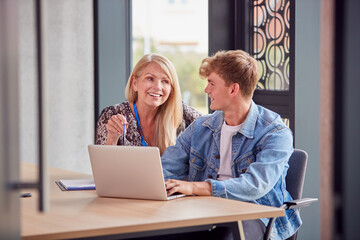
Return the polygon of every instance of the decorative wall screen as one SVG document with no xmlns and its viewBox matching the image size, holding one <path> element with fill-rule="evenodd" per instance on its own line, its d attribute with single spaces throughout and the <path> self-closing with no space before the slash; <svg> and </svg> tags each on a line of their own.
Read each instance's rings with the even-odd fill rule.
<svg viewBox="0 0 360 240">
<path fill-rule="evenodd" d="M 293 131 L 294 111 L 294 41 L 294 18 L 294 14 L 295 0 L 255 0 L 250 2 L 250 53 L 258 60 L 259 70 L 259 76 L 257 88 L 254 99 L 269 108 L 279 113 L 282 117 L 286 119 Z"/>
<path fill-rule="evenodd" d="M 289 90 L 290 60 L 290 1 L 282 0 L 258 0 L 253 2 L 253 25 L 252 44 L 253 42 L 252 52 L 253 56 L 259 61 L 259 71 L 260 73 L 258 85 L 258 89 L 277 90 Z"/>
</svg>

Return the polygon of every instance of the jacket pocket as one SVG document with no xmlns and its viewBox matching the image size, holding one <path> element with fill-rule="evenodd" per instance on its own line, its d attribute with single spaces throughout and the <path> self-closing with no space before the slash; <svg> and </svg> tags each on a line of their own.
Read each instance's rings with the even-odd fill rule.
<svg viewBox="0 0 360 240">
<path fill-rule="evenodd" d="M 192 168 L 198 171 L 204 171 L 204 170 L 206 166 L 206 165 L 203 159 L 200 157 L 194 154 L 190 154 L 190 164 L 191 168 Z"/>
<path fill-rule="evenodd" d="M 191 181 L 201 181 L 204 174 L 205 168 L 206 170 L 206 164 L 204 160 L 200 155 L 193 151 L 192 150 L 190 154 L 189 165 L 190 165 L 189 172 L 188 180 Z"/>
<path fill-rule="evenodd" d="M 247 169 L 255 160 L 255 156 L 251 154 L 250 154 L 243 156 L 239 159 L 235 160 L 236 168 L 238 173 L 240 174 L 245 173 Z"/>
</svg>

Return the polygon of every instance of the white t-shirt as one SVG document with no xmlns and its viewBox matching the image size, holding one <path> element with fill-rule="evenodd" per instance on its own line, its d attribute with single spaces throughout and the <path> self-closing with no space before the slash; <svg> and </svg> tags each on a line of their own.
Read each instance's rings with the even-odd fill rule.
<svg viewBox="0 0 360 240">
<path fill-rule="evenodd" d="M 231 167 L 232 145 L 232 137 L 241 129 L 242 125 L 242 124 L 235 126 L 228 126 L 224 120 L 223 126 L 222 124 L 220 143 L 220 165 L 218 175 L 218 180 L 225 180 L 231 178 L 232 178 Z"/>
</svg>

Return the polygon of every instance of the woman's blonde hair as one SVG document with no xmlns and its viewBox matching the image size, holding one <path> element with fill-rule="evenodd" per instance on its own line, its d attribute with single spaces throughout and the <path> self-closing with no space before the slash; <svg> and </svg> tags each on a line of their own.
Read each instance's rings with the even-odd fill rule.
<svg viewBox="0 0 360 240">
<path fill-rule="evenodd" d="M 170 80 L 171 89 L 170 94 L 166 102 L 159 107 L 155 119 L 155 144 L 159 147 L 161 154 L 163 153 L 168 146 L 176 144 L 177 130 L 182 121 L 183 113 L 181 95 L 179 83 L 175 68 L 171 61 L 159 54 L 145 54 L 138 62 L 133 69 L 128 80 L 125 91 L 126 98 L 128 99 L 129 103 L 133 103 L 137 101 L 137 92 L 133 89 L 132 80 L 133 78 L 138 79 L 142 74 L 144 69 L 151 63 L 157 63 Z"/>
</svg>

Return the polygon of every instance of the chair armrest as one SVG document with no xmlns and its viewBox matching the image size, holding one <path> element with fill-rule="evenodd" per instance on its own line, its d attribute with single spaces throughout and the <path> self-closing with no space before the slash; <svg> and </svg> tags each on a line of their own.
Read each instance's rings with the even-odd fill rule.
<svg viewBox="0 0 360 240">
<path fill-rule="evenodd" d="M 299 199 L 286 202 L 278 208 L 281 208 L 285 210 L 296 208 L 298 208 L 305 207 L 310 205 L 314 202 L 318 201 L 318 199 L 316 198 L 301 198 L 303 199 Z M 270 239 L 270 235 L 272 227 L 275 221 L 276 217 L 272 218 L 271 217 L 266 230 L 264 237 L 264 240 L 266 240 Z"/>
<path fill-rule="evenodd" d="M 305 207 L 310 205 L 314 202 L 318 201 L 318 199 L 316 198 L 301 198 L 303 199 L 299 199 L 286 202 L 281 207 L 285 209 L 285 210 L 289 209 Z"/>
</svg>

